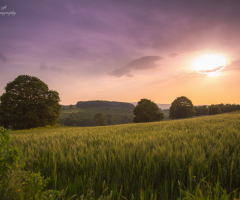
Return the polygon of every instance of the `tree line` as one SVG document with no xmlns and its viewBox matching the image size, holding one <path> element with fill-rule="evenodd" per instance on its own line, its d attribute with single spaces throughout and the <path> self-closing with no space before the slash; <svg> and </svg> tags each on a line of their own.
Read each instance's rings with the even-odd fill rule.
<svg viewBox="0 0 240 200">
<path fill-rule="evenodd" d="M 59 119 L 62 108 L 63 107 L 59 104 L 60 100 L 58 92 L 49 89 L 47 85 L 38 78 L 26 75 L 21 75 L 5 86 L 5 91 L 0 98 L 0 125 L 14 130 L 23 129 L 28 129 L 38 127 L 43 127 L 49 125 L 54 125 L 59 122 Z M 107 107 L 111 106 L 120 107 L 121 109 L 128 108 L 133 109 L 134 118 L 125 116 L 121 119 L 123 123 L 136 122 L 134 123 L 160 121 L 164 119 L 164 113 L 162 113 L 156 104 L 150 100 L 146 99 L 141 99 L 135 107 L 133 104 L 121 102 L 95 101 L 87 101 L 85 102 L 79 101 L 76 106 L 77 108 L 100 107 Z M 170 112 L 169 117 L 171 119 L 188 118 L 193 116 L 218 114 L 238 110 L 240 110 L 240 105 L 232 104 L 220 104 L 208 106 L 200 106 L 194 107 L 191 100 L 184 96 L 176 98 L 172 103 L 169 112 Z M 105 115 L 101 113 L 96 113 L 93 119 L 77 119 L 73 112 L 68 118 L 64 119 L 63 124 L 70 126 L 77 126 L 110 125 L 114 124 L 114 121 L 111 115 Z"/>
<path fill-rule="evenodd" d="M 218 114 L 240 110 L 240 105 L 236 104 L 213 104 L 209 106 L 205 105 L 201 106 L 194 106 L 194 110 L 196 111 L 195 116 L 207 115 Z"/>
</svg>

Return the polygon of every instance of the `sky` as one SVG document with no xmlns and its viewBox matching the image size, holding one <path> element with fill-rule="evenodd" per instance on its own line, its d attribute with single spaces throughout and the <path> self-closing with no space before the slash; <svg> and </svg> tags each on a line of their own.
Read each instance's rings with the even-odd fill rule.
<svg viewBox="0 0 240 200">
<path fill-rule="evenodd" d="M 60 104 L 64 105 L 75 104 L 79 101 L 100 100 L 127 102 L 137 102 L 144 98 L 150 99 L 156 103 L 171 104 L 177 97 L 186 96 L 196 105 L 206 105 L 222 103 L 240 104 L 240 23 L 239 0 L 224 1 L 204 0 L 199 1 L 187 0 L 143 0 L 97 0 L 40 0 L 0 0 L 0 95 L 5 92 L 4 87 L 20 75 L 28 75 L 37 77 L 48 85 L 49 89 L 57 91 L 61 100 Z"/>
</svg>

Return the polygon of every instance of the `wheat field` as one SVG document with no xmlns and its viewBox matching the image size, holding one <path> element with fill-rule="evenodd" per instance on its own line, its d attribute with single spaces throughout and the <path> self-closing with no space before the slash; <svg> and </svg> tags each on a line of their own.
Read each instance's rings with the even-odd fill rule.
<svg viewBox="0 0 240 200">
<path fill-rule="evenodd" d="M 149 199 L 176 199 L 182 196 L 180 189 L 191 192 L 195 190 L 202 177 L 206 183 L 213 186 L 218 182 L 223 189 L 229 193 L 240 187 L 240 111 L 232 113 L 177 120 L 147 123 L 131 124 L 96 127 L 51 127 L 28 130 L 13 131 L 10 136 L 13 145 L 18 147 L 22 152 L 21 159 L 25 161 L 25 170 L 30 171 L 40 171 L 44 177 L 52 177 L 48 188 L 64 189 L 68 186 L 67 195 L 84 194 L 96 198 L 103 194 L 109 195 L 111 193 L 113 199 Z M 203 194 L 205 189 L 199 188 Z"/>
</svg>

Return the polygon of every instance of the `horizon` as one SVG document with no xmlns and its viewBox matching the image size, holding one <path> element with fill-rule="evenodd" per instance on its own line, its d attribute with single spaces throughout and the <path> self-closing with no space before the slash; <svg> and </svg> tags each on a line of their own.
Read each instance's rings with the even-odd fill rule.
<svg viewBox="0 0 240 200">
<path fill-rule="evenodd" d="M 98 2 L 88 1 L 81 2 L 77 1 L 50 0 L 34 1 L 1 0 L 0 5 L 0 22 L 2 28 L 0 32 L 0 97 L 5 91 L 4 87 L 20 75 L 28 75 L 37 77 L 48 85 L 49 89 L 57 91 L 61 100 L 60 105 L 75 105 L 79 100 L 84 101 L 104 99 L 108 101 L 129 102 L 137 102 L 144 98 L 149 99 L 157 104 L 171 104 L 177 97 L 185 96 L 191 100 L 194 105 L 229 104 L 240 104 L 239 81 L 240 69 L 240 22 L 239 1 L 235 0 L 230 2 L 224 1 L 217 2 L 204 0 L 200 1 L 162 1 L 151 0 L 147 2 L 142 0 L 126 2 L 102 0 Z"/>
<path fill-rule="evenodd" d="M 171 105 L 171 103 L 169 104 L 165 104 L 153 102 L 156 104 L 157 104 L 157 106 L 163 110 L 167 110 L 170 109 Z M 211 106 L 212 104 L 205 105 L 201 104 L 195 105 L 194 103 L 193 106 Z M 125 103 L 129 103 L 134 105 L 135 106 L 139 103 L 137 102 L 123 102 Z M 77 104 L 70 104 L 66 105 L 65 103 L 65 105 L 61 104 L 63 106 L 68 106 L 73 105 L 73 106 Z M 106 101 L 108 100 L 88 100 L 91 101 Z M 118 101 L 108 101 L 110 102 L 120 102 Z M 85 102 L 84 100 L 83 102 Z M 224 105 L 226 105 L 225 103 Z"/>
</svg>

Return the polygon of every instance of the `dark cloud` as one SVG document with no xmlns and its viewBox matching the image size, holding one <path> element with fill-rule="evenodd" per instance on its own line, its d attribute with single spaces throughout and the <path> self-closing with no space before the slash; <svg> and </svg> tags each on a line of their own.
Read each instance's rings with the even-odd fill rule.
<svg viewBox="0 0 240 200">
<path fill-rule="evenodd" d="M 63 70 L 61 68 L 54 66 L 56 65 L 52 66 L 48 66 L 44 63 L 42 62 L 39 68 L 39 70 L 43 71 L 50 70 L 55 72 L 59 72 L 59 73 Z"/>
<path fill-rule="evenodd" d="M 0 60 L 5 63 L 6 62 L 8 62 L 8 60 L 6 56 L 4 54 L 0 53 Z"/>
<path fill-rule="evenodd" d="M 17 15 L 6 17 L 0 16 L 1 29 L 0 34 L 0 46 L 5 49 L 8 57 L 21 58 L 29 57 L 39 60 L 44 60 L 48 63 L 54 62 L 58 67 L 63 63 L 74 72 L 77 70 L 90 70 L 84 66 L 95 66 L 91 70 L 92 74 L 100 74 L 104 70 L 104 74 L 110 71 L 110 75 L 119 77 L 124 75 L 133 76 L 132 71 L 137 69 L 124 66 L 118 69 L 114 70 L 113 66 L 119 66 L 119 63 L 126 63 L 128 59 L 139 57 L 139 55 L 148 55 L 150 52 L 157 55 L 167 55 L 171 57 L 177 56 L 181 52 L 203 51 L 206 49 L 218 50 L 223 52 L 234 51 L 240 51 L 238 45 L 240 42 L 239 31 L 240 33 L 240 25 L 239 21 L 240 15 L 239 9 L 240 1 L 232 1 L 235 3 L 230 3 L 227 1 L 220 1 L 216 2 L 207 0 L 197 1 L 186 0 L 180 1 L 163 0 L 153 1 L 137 0 L 139 1 L 115 1 L 103 0 L 95 2 L 91 1 L 81 1 L 73 0 L 69 1 L 61 0 L 50 0 L 32 1 L 24 0 L 18 1 L 6 0 L 2 0 L 2 5 L 7 5 L 8 11 L 14 10 Z M 59 68 L 42 66 L 40 70 L 46 70 L 59 71 Z M 24 66 L 25 62 L 29 62 L 29 59 L 19 62 Z M 102 63 L 102 65 L 97 65 L 97 63 Z M 140 64 L 139 69 L 142 69 Z"/>
<path fill-rule="evenodd" d="M 152 69 L 158 67 L 156 64 L 156 61 L 158 61 L 162 59 L 162 57 L 158 56 L 147 56 L 136 59 L 130 62 L 118 69 L 114 70 L 113 71 L 109 73 L 109 75 L 119 77 L 126 75 L 126 76 L 130 77 L 134 76 L 133 75 L 129 73 L 134 70 L 145 70 Z"/>
<path fill-rule="evenodd" d="M 24 51 L 21 45 L 17 45 L 16 40 L 26 41 L 29 43 L 39 41 L 37 47 L 40 42 L 45 50 L 51 40 L 51 52 L 58 52 L 62 50 L 59 46 L 65 48 L 66 52 L 70 56 L 91 55 L 96 51 L 95 47 L 101 47 L 102 52 L 111 56 L 116 51 L 110 51 L 113 47 L 110 41 L 115 41 L 120 48 L 118 53 L 123 52 L 131 45 L 132 52 L 140 48 L 151 48 L 157 50 L 175 52 L 184 48 L 190 51 L 198 50 L 202 48 L 211 47 L 227 46 L 238 43 L 236 41 L 240 28 L 239 18 L 240 14 L 238 9 L 240 5 L 239 1 L 234 1 L 234 5 L 220 0 L 217 4 L 213 1 L 140 1 L 108 1 L 94 2 L 86 1 L 48 1 L 44 0 L 40 1 L 9 1 L 3 0 L 3 5 L 8 4 L 8 9 L 17 11 L 16 16 L 1 18 L 1 23 L 4 28 L 0 33 L 2 39 L 16 44 L 17 49 Z M 68 43 L 75 44 L 73 47 L 69 47 Z M 228 42 L 223 38 L 228 38 Z M 76 52 L 71 52 L 76 49 Z"/>
</svg>

